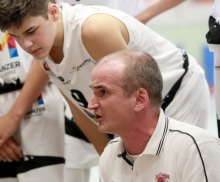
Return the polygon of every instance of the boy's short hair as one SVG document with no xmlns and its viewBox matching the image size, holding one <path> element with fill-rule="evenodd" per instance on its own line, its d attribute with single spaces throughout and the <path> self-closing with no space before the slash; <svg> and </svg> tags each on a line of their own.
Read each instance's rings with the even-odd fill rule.
<svg viewBox="0 0 220 182">
<path fill-rule="evenodd" d="M 0 29 L 1 31 L 5 31 L 10 28 L 12 27 L 16 28 L 20 28 L 25 20 L 29 18 L 30 17 L 38 16 L 42 16 L 46 19 L 48 19 L 48 3 L 51 2 L 52 2 L 53 4 L 54 0 L 1 0 L 0 3 Z"/>
</svg>

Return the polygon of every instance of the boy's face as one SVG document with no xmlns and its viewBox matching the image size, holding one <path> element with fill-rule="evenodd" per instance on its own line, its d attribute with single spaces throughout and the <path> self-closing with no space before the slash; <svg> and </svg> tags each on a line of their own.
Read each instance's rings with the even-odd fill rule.
<svg viewBox="0 0 220 182">
<path fill-rule="evenodd" d="M 24 50 L 32 55 L 35 59 L 40 60 L 45 58 L 49 53 L 54 43 L 56 35 L 55 23 L 49 16 L 48 20 L 44 18 L 41 16 L 37 16 L 35 17 L 31 17 L 25 21 L 23 23 L 21 27 L 20 28 L 16 28 L 12 27 L 8 29 L 8 33 L 13 36 L 18 43 Z"/>
</svg>

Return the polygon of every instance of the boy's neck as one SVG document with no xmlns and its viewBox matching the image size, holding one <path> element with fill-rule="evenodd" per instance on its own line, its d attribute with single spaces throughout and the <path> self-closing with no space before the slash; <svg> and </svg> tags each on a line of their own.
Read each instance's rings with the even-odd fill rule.
<svg viewBox="0 0 220 182">
<path fill-rule="evenodd" d="M 63 51 L 63 47 L 61 46 L 53 46 L 50 52 L 50 56 L 54 63 L 59 64 L 60 64 L 63 59 L 64 56 Z"/>
<path fill-rule="evenodd" d="M 56 22 L 56 31 L 57 29 L 56 33 L 56 36 L 53 46 L 61 46 L 61 47 L 63 46 L 64 38 L 64 32 L 63 25 L 62 12 L 60 12 L 59 20 Z"/>
<path fill-rule="evenodd" d="M 57 64 L 61 63 L 62 60 L 64 56 L 63 51 L 64 34 L 63 23 L 62 16 L 62 12 L 60 12 L 59 20 L 56 23 L 57 28 L 55 29 L 57 30 L 56 33 L 56 37 L 53 45 L 50 52 L 50 56 L 55 63 Z"/>
</svg>

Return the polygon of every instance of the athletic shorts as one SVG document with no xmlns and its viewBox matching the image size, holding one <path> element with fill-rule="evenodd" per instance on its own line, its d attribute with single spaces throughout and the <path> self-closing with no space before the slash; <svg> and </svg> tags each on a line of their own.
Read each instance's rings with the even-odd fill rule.
<svg viewBox="0 0 220 182">
<path fill-rule="evenodd" d="M 64 105 L 63 101 L 62 96 L 56 86 L 50 83 L 40 95 L 37 100 L 28 111 L 25 116 L 22 120 L 20 126 L 14 135 L 14 138 L 21 144 L 20 147 L 23 153 L 24 157 L 18 162 L 10 162 L 0 161 L 0 182 L 63 182 L 64 162 L 65 162 L 64 157 Z M 3 115 L 7 113 L 13 104 L 18 95 L 19 95 L 20 91 L 15 91 L 0 95 L 0 105 L 5 107 L 0 107 L 0 115 Z"/>
</svg>

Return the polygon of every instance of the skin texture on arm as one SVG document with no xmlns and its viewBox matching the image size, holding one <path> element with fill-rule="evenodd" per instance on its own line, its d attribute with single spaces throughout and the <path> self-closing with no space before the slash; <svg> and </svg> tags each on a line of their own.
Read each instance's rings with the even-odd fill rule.
<svg viewBox="0 0 220 182">
<path fill-rule="evenodd" d="M 90 54 L 96 61 L 107 55 L 117 51 L 126 50 L 128 49 L 129 35 L 127 30 L 125 26 L 122 22 L 115 18 L 109 15 L 103 14 L 98 14 L 90 17 L 84 22 L 82 29 L 82 39 L 83 43 L 87 50 Z"/>
<path fill-rule="evenodd" d="M 137 19 L 141 22 L 145 24 L 150 20 L 156 16 L 176 6 L 182 3 L 185 0 L 160 0 L 158 1 L 152 5 L 150 6 L 142 12 L 135 17 Z"/>
<path fill-rule="evenodd" d="M 12 107 L 7 114 L 1 117 L 0 118 L 0 148 L 6 141 L 6 140 L 10 138 L 14 133 L 17 129 L 20 124 L 21 119 L 23 118 L 25 114 L 32 105 L 36 100 L 39 95 L 48 83 L 49 79 L 47 75 L 40 66 L 38 62 L 35 61 L 34 60 L 27 76 L 25 83 L 19 95 L 14 103 Z"/>
</svg>

